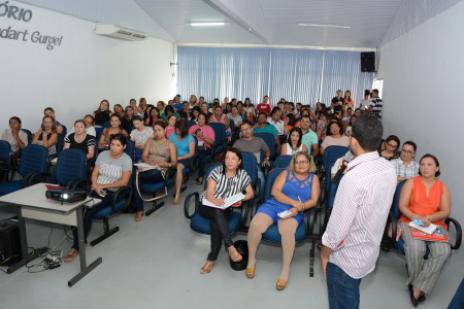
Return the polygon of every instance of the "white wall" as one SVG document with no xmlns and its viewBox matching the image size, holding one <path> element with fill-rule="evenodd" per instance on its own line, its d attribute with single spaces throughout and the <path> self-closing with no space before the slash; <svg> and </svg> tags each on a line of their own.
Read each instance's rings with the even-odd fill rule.
<svg viewBox="0 0 464 309">
<path fill-rule="evenodd" d="M 45 46 L 33 43 L 29 40 L 25 42 L 0 38 L 0 86 L 0 128 L 6 127 L 9 116 L 18 115 L 23 119 L 23 127 L 35 130 L 40 123 L 43 107 L 53 106 L 57 113 L 57 119 L 70 127 L 74 120 L 95 110 L 100 100 L 106 97 L 113 104 L 118 103 L 126 105 L 131 97 L 139 98 L 145 96 L 151 103 L 161 99 L 166 100 L 174 95 L 174 82 L 173 71 L 169 64 L 174 58 L 174 45 L 170 42 L 152 38 L 136 42 L 120 40 L 94 35 L 94 23 L 10 0 L 9 4 L 33 10 L 33 16 L 30 22 L 26 22 L 0 17 L 0 29 L 11 27 L 18 30 L 29 29 L 29 36 L 35 29 L 44 34 L 63 35 L 62 45 L 50 51 Z"/>
<path fill-rule="evenodd" d="M 453 216 L 459 218 L 463 224 L 464 212 L 464 192 L 463 188 L 464 170 L 463 156 L 464 150 L 464 125 L 462 109 L 463 105 L 462 92 L 464 84 L 464 65 L 462 32 L 464 28 L 464 2 L 461 2 L 427 21 L 411 31 L 392 41 L 380 49 L 380 57 L 379 78 L 384 78 L 384 122 L 386 134 L 397 134 L 403 142 L 407 140 L 414 140 L 418 145 L 417 159 L 425 153 L 430 152 L 439 158 L 442 170 L 441 178 L 451 191 L 452 197 Z"/>
</svg>

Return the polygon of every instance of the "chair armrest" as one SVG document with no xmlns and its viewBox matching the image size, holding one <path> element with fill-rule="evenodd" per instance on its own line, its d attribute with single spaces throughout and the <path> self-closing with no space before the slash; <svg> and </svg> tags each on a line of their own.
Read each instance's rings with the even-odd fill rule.
<svg viewBox="0 0 464 309">
<path fill-rule="evenodd" d="M 198 192 L 192 192 L 194 193 L 190 193 L 185 199 L 184 206 L 184 214 L 187 219 L 190 219 L 198 212 L 200 204 L 200 197 Z M 190 213 L 190 209 L 193 204 L 194 206 L 194 211 L 191 215 Z"/>
<path fill-rule="evenodd" d="M 49 173 L 45 173 L 31 172 L 24 177 L 24 180 L 26 184 L 26 186 L 28 186 L 42 182 L 46 181 L 50 176 L 50 174 Z"/>
<path fill-rule="evenodd" d="M 387 230 L 388 228 L 388 221 L 390 221 L 391 225 L 392 235 L 391 239 L 393 243 L 396 243 L 396 237 L 398 229 L 398 219 L 394 217 L 394 216 L 390 211 L 389 215 L 389 219 L 387 222 Z"/>
<path fill-rule="evenodd" d="M 125 197 L 126 199 L 126 206 L 128 207 L 131 201 L 132 197 L 132 189 L 128 184 L 128 186 L 121 188 L 120 188 L 115 192 L 111 206 L 114 212 L 115 210 L 116 212 L 116 205 L 117 203 L 120 199 Z"/>
<path fill-rule="evenodd" d="M 454 225 L 454 227 L 456 231 L 456 239 L 454 244 L 451 244 L 451 249 L 456 250 L 457 250 L 460 248 L 462 240 L 462 229 L 460 223 L 455 219 L 450 217 L 445 219 L 445 223 L 448 225 Z"/>
</svg>

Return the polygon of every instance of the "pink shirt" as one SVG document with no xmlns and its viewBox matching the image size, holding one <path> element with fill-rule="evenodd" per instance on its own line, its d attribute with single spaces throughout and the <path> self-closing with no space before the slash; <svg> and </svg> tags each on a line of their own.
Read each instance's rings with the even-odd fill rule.
<svg viewBox="0 0 464 309">
<path fill-rule="evenodd" d="M 214 142 L 215 138 L 215 134 L 213 129 L 209 125 L 205 125 L 201 127 L 197 124 L 189 128 L 189 134 L 194 135 L 197 130 L 200 129 L 205 137 L 209 138 L 210 139 Z M 205 144 L 199 138 L 198 140 L 198 144 L 199 146 L 203 146 Z"/>
<path fill-rule="evenodd" d="M 168 126 L 165 128 L 166 136 L 168 138 L 169 140 L 169 138 L 175 131 L 175 127 L 173 126 Z"/>
</svg>

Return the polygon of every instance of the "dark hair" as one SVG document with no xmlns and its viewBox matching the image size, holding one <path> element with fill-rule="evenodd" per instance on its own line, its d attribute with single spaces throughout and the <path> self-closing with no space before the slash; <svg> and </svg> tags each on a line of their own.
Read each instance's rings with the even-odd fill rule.
<svg viewBox="0 0 464 309">
<path fill-rule="evenodd" d="M 417 144 L 415 142 L 411 141 L 406 141 L 405 143 L 404 141 L 403 147 L 404 145 L 408 145 L 412 146 L 415 152 L 417 151 Z"/>
<path fill-rule="evenodd" d="M 239 165 L 237 170 L 243 169 L 242 168 L 243 161 L 242 159 L 242 155 L 239 149 L 238 149 L 234 147 L 228 147 L 224 153 L 224 160 L 222 164 L 223 170 L 224 171 L 222 171 L 225 176 L 226 172 L 225 160 L 227 152 L 233 152 L 239 159 L 241 161 Z"/>
<path fill-rule="evenodd" d="M 440 167 L 439 161 L 438 161 L 437 157 L 429 153 L 423 155 L 419 161 L 419 164 L 421 164 L 422 160 L 426 158 L 429 158 L 433 159 L 435 163 L 438 168 Z M 440 168 L 439 170 L 435 172 L 435 177 L 441 176 L 440 175 Z M 422 175 L 419 168 L 419 175 L 422 176 Z"/>
<path fill-rule="evenodd" d="M 112 134 L 110 137 L 110 144 L 112 140 L 117 140 L 124 146 L 128 145 L 127 144 L 127 140 L 126 136 L 121 133 L 116 133 L 118 134 Z"/>
<path fill-rule="evenodd" d="M 136 121 L 140 121 L 143 122 L 143 120 L 141 116 L 137 115 L 135 115 L 134 117 L 133 115 L 132 122 Z"/>
<path fill-rule="evenodd" d="M 50 112 L 55 113 L 54 109 L 51 107 L 46 107 L 43 111 L 44 113 L 48 111 L 52 111 Z"/>
<path fill-rule="evenodd" d="M 166 127 L 167 126 L 165 121 L 162 120 L 158 120 L 154 122 L 152 126 L 154 128 L 155 126 L 159 126 L 163 128 L 164 130 Z"/>
<path fill-rule="evenodd" d="M 364 96 L 370 95 L 370 93 L 371 93 L 369 89 L 365 89 L 364 92 Z"/>
<path fill-rule="evenodd" d="M 377 93 L 378 95 L 379 91 L 378 89 L 374 89 L 373 88 L 372 93 Z"/>
<path fill-rule="evenodd" d="M 198 114 L 198 118 L 201 116 L 203 116 L 205 120 L 205 125 L 209 124 L 208 123 L 208 119 L 207 115 L 203 112 L 200 112 L 199 116 Z"/>
<path fill-rule="evenodd" d="M 85 126 L 83 127 L 86 127 L 85 121 L 83 119 L 79 119 L 74 122 L 74 127 L 77 123 L 81 123 Z"/>
<path fill-rule="evenodd" d="M 290 113 L 285 116 L 289 119 L 288 121 L 288 125 L 293 126 L 295 125 L 296 121 L 295 115 L 292 113 Z"/>
<path fill-rule="evenodd" d="M 397 145 L 397 150 L 401 144 L 400 141 L 400 139 L 395 135 L 390 135 L 385 139 L 385 143 L 387 143 L 391 141 L 392 141 L 396 142 L 398 146 Z"/>
<path fill-rule="evenodd" d="M 343 135 L 344 132 L 342 122 L 338 120 L 334 119 L 330 121 L 327 127 L 327 133 L 325 133 L 329 136 L 333 135 L 332 134 L 330 129 L 333 124 L 335 124 L 339 127 L 340 131 L 340 135 Z"/>
<path fill-rule="evenodd" d="M 267 114 L 263 112 L 259 112 L 257 117 L 259 118 L 259 116 L 264 115 L 266 118 L 267 120 Z"/>
<path fill-rule="evenodd" d="M 121 127 L 122 123 L 122 120 L 120 116 L 118 114 L 114 113 L 113 113 L 110 118 L 110 120 L 115 117 L 118 118 L 118 119 L 120 122 L 119 128 L 123 128 Z"/>
<path fill-rule="evenodd" d="M 187 123 L 185 119 L 180 119 L 176 121 L 175 128 L 180 131 L 180 138 L 183 138 L 188 135 L 188 131 L 189 129 Z"/>
<path fill-rule="evenodd" d="M 271 114 L 271 116 L 275 114 L 276 112 L 281 111 L 280 107 L 276 106 L 272 109 Z M 284 102 L 279 102 L 282 103 Z"/>
<path fill-rule="evenodd" d="M 16 120 L 20 125 L 22 122 L 20 118 L 16 116 L 12 116 L 11 118 L 10 116 L 9 122 L 13 120 Z"/>
<path fill-rule="evenodd" d="M 93 115 L 89 114 L 88 114 L 84 116 L 84 119 L 90 117 L 92 120 L 92 125 L 94 125 L 95 121 L 95 119 Z"/>
<path fill-rule="evenodd" d="M 164 110 L 164 113 L 167 117 L 168 113 L 169 112 L 170 112 L 174 114 L 175 114 L 175 111 L 173 107 L 171 106 L 173 105 L 167 105 Z"/>
<path fill-rule="evenodd" d="M 366 151 L 373 151 L 377 150 L 380 145 L 382 138 L 383 132 L 383 128 L 382 124 L 379 119 L 374 116 L 370 115 L 364 115 L 359 117 L 357 121 L 353 124 L 352 129 L 352 138 L 356 139 L 361 147 Z"/>
<path fill-rule="evenodd" d="M 295 132 L 299 133 L 299 139 L 297 143 L 297 149 L 301 146 L 303 134 L 301 128 L 297 127 L 295 127 L 291 129 L 288 136 L 288 143 L 290 147 L 292 147 L 291 140 L 291 136 L 293 132 Z"/>
<path fill-rule="evenodd" d="M 129 101 L 130 103 L 133 102 L 137 103 L 136 99 L 135 98 L 131 98 Z"/>
<path fill-rule="evenodd" d="M 240 131 L 244 125 L 247 125 L 251 127 L 253 126 L 247 121 L 243 121 L 239 126 Z"/>
</svg>

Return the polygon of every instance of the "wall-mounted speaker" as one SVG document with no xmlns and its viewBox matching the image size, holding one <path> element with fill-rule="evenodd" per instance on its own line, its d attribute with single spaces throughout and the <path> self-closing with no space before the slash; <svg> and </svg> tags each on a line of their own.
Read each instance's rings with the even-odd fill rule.
<svg viewBox="0 0 464 309">
<path fill-rule="evenodd" d="M 375 52 L 361 52 L 361 72 L 375 72 Z"/>
</svg>

